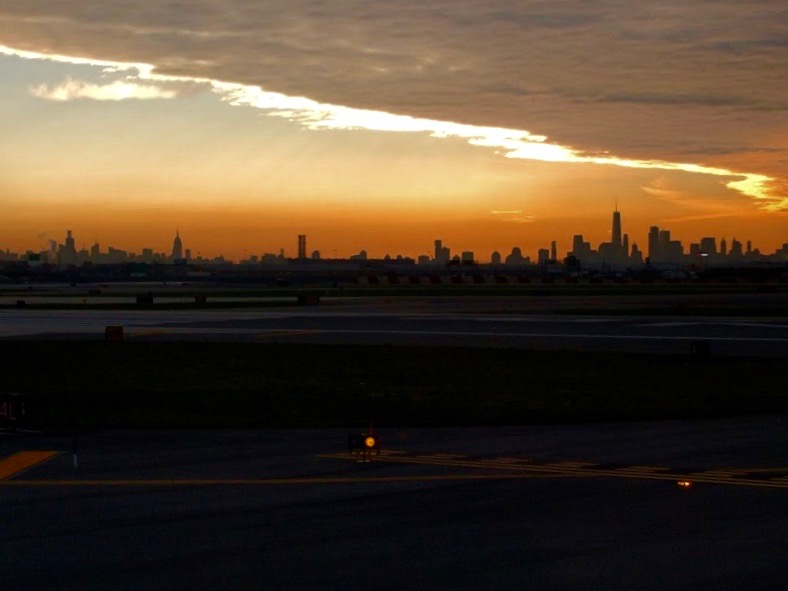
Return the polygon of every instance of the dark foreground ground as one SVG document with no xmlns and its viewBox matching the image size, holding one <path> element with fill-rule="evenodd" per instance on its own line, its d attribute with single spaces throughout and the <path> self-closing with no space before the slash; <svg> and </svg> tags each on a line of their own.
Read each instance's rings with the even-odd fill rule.
<svg viewBox="0 0 788 591">
<path fill-rule="evenodd" d="M 0 480 L 0 518 L 3 524 L 0 563 L 3 590 L 96 589 L 624 589 L 783 590 L 788 582 L 786 558 L 788 424 L 783 416 L 740 419 L 460 429 L 381 429 L 385 454 L 371 464 L 357 464 L 341 456 L 347 430 L 101 431 L 80 436 L 78 466 L 74 468 L 69 437 L 0 437 L 0 462 L 19 450 L 49 449 L 67 452 L 23 473 Z M 688 489 L 675 485 L 678 479 L 694 482 Z"/>
<path fill-rule="evenodd" d="M 0 354 L 4 367 L 2 391 L 32 393 L 30 410 L 38 426 L 61 431 L 96 426 L 237 427 L 323 427 L 367 424 L 371 418 L 379 425 L 416 426 L 493 425 L 728 416 L 788 412 L 788 385 L 783 358 L 695 357 L 688 355 L 656 355 L 585 351 L 552 351 L 451 347 L 420 347 L 202 342 L 0 341 Z"/>
</svg>

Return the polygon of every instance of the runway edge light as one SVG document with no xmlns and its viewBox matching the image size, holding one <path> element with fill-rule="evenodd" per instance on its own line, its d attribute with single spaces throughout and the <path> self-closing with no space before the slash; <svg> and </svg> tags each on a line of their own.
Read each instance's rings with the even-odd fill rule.
<svg viewBox="0 0 788 591">
<path fill-rule="evenodd" d="M 361 462 L 369 462 L 373 451 L 376 455 L 380 455 L 380 438 L 376 435 L 371 421 L 368 431 L 360 433 L 352 433 L 348 435 L 348 449 L 352 457 Z"/>
</svg>

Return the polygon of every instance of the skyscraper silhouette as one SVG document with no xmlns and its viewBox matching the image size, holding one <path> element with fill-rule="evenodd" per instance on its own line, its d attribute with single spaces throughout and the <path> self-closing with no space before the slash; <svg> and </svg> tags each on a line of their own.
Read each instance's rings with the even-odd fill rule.
<svg viewBox="0 0 788 591">
<path fill-rule="evenodd" d="M 298 235 L 298 259 L 307 259 L 306 248 L 306 235 Z"/>
<path fill-rule="evenodd" d="M 172 260 L 179 260 L 183 258 L 183 253 L 182 242 L 179 235 L 179 230 L 176 229 L 176 236 L 173 242 L 172 253 Z"/>
<path fill-rule="evenodd" d="M 651 262 L 655 262 L 661 259 L 659 236 L 660 232 L 658 226 L 651 226 L 649 230 L 648 241 L 648 256 Z"/>
<path fill-rule="evenodd" d="M 620 213 L 617 209 L 613 212 L 612 227 L 612 233 L 611 242 L 615 253 L 618 254 L 621 249 L 622 245 L 621 218 Z"/>
</svg>

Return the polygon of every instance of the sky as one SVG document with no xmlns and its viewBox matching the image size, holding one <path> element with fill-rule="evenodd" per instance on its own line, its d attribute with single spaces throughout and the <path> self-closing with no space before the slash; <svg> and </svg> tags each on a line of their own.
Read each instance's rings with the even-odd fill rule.
<svg viewBox="0 0 788 591">
<path fill-rule="evenodd" d="M 366 248 L 371 256 L 428 254 L 436 237 L 456 251 L 473 250 L 481 260 L 518 246 L 531 256 L 555 239 L 562 256 L 571 248 L 572 235 L 581 233 L 595 245 L 610 238 L 611 213 L 617 202 L 626 234 L 643 249 L 649 225 L 667 228 L 687 246 L 704 236 L 748 240 L 768 254 L 788 240 L 788 7 L 783 0 L 648 1 L 642 0 L 437 0 L 433 1 L 307 0 L 0 0 L 0 250 L 37 249 L 73 230 L 79 246 L 97 243 L 138 252 L 145 246 L 168 252 L 177 228 L 192 253 L 238 259 L 281 249 L 294 256 L 299 233 L 325 257 L 347 256 Z"/>
</svg>

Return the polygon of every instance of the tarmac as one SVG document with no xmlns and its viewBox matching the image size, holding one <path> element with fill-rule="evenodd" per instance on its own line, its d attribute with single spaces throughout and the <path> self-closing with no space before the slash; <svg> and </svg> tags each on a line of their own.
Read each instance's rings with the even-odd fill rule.
<svg viewBox="0 0 788 591">
<path fill-rule="evenodd" d="M 383 450 L 366 464 L 351 457 L 346 448 L 347 434 L 361 430 L 139 431 L 110 430 L 72 434 L 19 434 L 0 437 L 0 510 L 3 526 L 3 589 L 129 589 L 162 588 L 308 589 L 405 588 L 456 589 L 515 588 L 544 589 L 784 589 L 788 580 L 784 550 L 788 520 L 788 417 L 768 416 L 739 419 L 497 428 L 380 430 Z"/>
<path fill-rule="evenodd" d="M 529 300 L 515 299 L 504 302 L 450 298 L 442 300 L 345 301 L 339 304 L 305 308 L 158 310 L 42 310 L 0 309 L 0 339 L 103 339 L 106 326 L 122 326 L 127 340 L 192 340 L 346 344 L 453 345 L 459 346 L 624 351 L 686 354 L 694 341 L 705 341 L 714 355 L 764 356 L 788 357 L 788 319 L 693 316 L 666 316 L 530 313 L 522 308 Z"/>
</svg>

